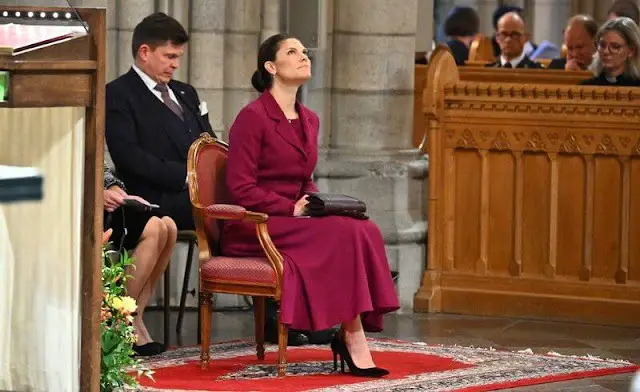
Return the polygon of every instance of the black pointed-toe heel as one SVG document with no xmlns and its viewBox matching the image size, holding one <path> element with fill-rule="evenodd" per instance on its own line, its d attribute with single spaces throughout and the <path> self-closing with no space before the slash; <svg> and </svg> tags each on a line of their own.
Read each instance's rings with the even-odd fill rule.
<svg viewBox="0 0 640 392">
<path fill-rule="evenodd" d="M 344 341 L 336 334 L 331 342 L 331 348 L 334 359 L 334 371 L 337 371 L 337 357 L 340 356 L 341 372 L 345 373 L 344 363 L 346 362 L 350 372 L 352 375 L 360 377 L 379 378 L 389 374 L 389 371 L 385 369 L 376 367 L 370 368 L 360 368 L 355 365 Z"/>
<path fill-rule="evenodd" d="M 160 346 L 155 342 L 152 342 L 139 346 L 135 344 L 132 346 L 135 356 L 152 356 L 157 355 L 163 352 L 164 346 Z"/>
</svg>

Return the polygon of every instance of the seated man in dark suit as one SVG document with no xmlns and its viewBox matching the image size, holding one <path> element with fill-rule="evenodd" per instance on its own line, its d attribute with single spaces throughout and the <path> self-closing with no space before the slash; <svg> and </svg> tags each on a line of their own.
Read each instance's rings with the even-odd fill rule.
<svg viewBox="0 0 640 392">
<path fill-rule="evenodd" d="M 161 206 L 152 212 L 155 216 L 171 216 L 179 230 L 194 229 L 194 224 L 188 191 L 186 162 L 190 146 L 204 131 L 214 135 L 208 117 L 205 104 L 200 102 L 195 89 L 191 85 L 172 80 L 173 74 L 178 67 L 189 37 L 178 21 L 162 13 L 155 13 L 145 18 L 134 29 L 132 41 L 132 51 L 134 62 L 129 72 L 106 85 L 106 136 L 108 148 L 120 179 L 127 184 L 128 191 Z M 328 330 L 304 334 L 300 331 L 290 331 L 288 344 L 328 343 L 336 330 Z M 267 306 L 265 329 L 267 341 L 277 341 L 276 304 L 268 301 Z"/>
<path fill-rule="evenodd" d="M 130 192 L 160 206 L 154 211 L 154 215 L 172 217 L 179 230 L 194 229 L 194 224 L 188 191 L 186 161 L 190 146 L 204 131 L 214 135 L 209 121 L 205 103 L 200 103 L 195 87 L 171 79 L 178 66 L 189 37 L 179 22 L 163 13 L 155 13 L 142 20 L 134 29 L 132 41 L 133 66 L 127 73 L 106 85 L 106 141 L 119 177 L 128 187 Z"/>
<path fill-rule="evenodd" d="M 596 49 L 595 39 L 598 29 L 598 25 L 592 17 L 585 15 L 576 15 L 569 20 L 564 31 L 564 43 L 567 51 L 566 58 L 561 58 L 553 59 L 547 68 L 573 71 L 586 70 L 592 64 Z"/>
<path fill-rule="evenodd" d="M 487 67 L 508 68 L 531 68 L 538 69 L 543 67 L 539 64 L 534 62 L 528 58 L 524 51 L 524 46 L 527 40 L 525 33 L 525 25 L 523 19 L 516 12 L 511 12 L 504 15 L 498 20 L 497 29 L 497 40 L 501 50 L 501 53 L 498 61 L 486 65 Z"/>
</svg>

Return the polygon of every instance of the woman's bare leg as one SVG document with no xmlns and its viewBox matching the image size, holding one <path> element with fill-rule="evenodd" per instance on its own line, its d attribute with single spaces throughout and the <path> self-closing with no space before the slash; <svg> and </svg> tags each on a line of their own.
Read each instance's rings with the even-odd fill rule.
<svg viewBox="0 0 640 392">
<path fill-rule="evenodd" d="M 143 345 L 152 341 L 142 319 L 143 314 L 149 298 L 145 295 L 144 290 L 153 272 L 156 267 L 159 255 L 166 242 L 167 232 L 165 225 L 158 217 L 151 217 L 145 226 L 139 242 L 136 247 L 132 255 L 134 259 L 134 268 L 130 269 L 129 274 L 133 276 L 127 281 L 127 293 L 136 300 L 138 316 L 134 318 L 134 326 L 138 339 L 137 345 Z"/>
<path fill-rule="evenodd" d="M 170 257 L 176 242 L 177 234 L 177 229 L 173 220 L 168 217 L 162 217 L 160 220 L 163 230 L 166 234 L 164 242 L 160 242 L 158 245 L 158 252 L 157 261 L 155 267 L 151 272 L 139 295 L 139 301 L 145 306 L 142 306 L 138 313 L 138 317 L 139 323 L 149 341 L 153 341 L 143 322 L 143 317 L 144 309 L 148 303 L 155 287 L 168 265 Z"/>
<path fill-rule="evenodd" d="M 342 328 L 346 345 L 355 365 L 360 368 L 368 368 L 375 367 L 362 325 L 360 316 L 357 316 L 356 318 L 348 322 L 342 324 Z"/>
</svg>

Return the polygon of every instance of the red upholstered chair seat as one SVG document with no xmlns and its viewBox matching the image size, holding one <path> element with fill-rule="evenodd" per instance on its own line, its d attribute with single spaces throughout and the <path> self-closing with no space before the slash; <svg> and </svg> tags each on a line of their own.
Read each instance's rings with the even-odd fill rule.
<svg viewBox="0 0 640 392">
<path fill-rule="evenodd" d="M 201 276 L 204 281 L 220 281 L 268 285 L 272 287 L 276 287 L 276 275 L 273 268 L 267 259 L 253 258 L 238 258 L 221 256 L 219 257 L 213 257 L 201 266 Z"/>
</svg>

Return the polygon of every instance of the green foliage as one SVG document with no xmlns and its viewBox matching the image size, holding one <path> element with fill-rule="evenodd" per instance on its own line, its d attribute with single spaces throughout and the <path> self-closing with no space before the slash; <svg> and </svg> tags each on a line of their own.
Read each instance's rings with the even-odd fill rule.
<svg viewBox="0 0 640 392">
<path fill-rule="evenodd" d="M 126 295 L 125 283 L 130 276 L 125 273 L 128 267 L 134 268 L 133 261 L 125 251 L 120 257 L 114 252 L 106 251 L 103 246 L 102 257 L 102 294 L 101 317 L 101 371 L 100 388 L 101 392 L 109 392 L 127 387 L 129 388 L 138 386 L 137 378 L 143 375 L 152 379 L 152 371 L 143 367 L 140 360 L 133 358 L 133 345 L 136 339 L 132 323 L 133 319 L 132 313 L 136 308 L 135 300 Z M 136 377 L 130 374 L 136 372 Z"/>
</svg>

